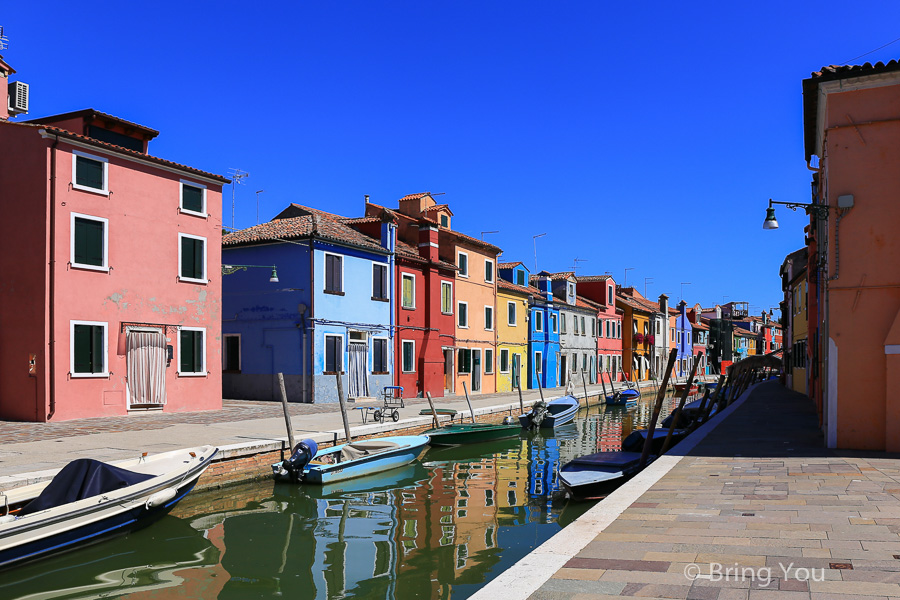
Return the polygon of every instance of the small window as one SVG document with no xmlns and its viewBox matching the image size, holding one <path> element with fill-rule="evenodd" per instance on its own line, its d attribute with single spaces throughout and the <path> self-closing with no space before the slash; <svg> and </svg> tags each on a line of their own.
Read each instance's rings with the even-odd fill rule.
<svg viewBox="0 0 900 600">
<path fill-rule="evenodd" d="M 565 313 L 560 315 L 561 333 L 566 335 L 567 331 L 567 321 Z"/>
<path fill-rule="evenodd" d="M 534 329 L 539 332 L 543 331 L 543 314 L 540 310 L 534 312 Z"/>
<path fill-rule="evenodd" d="M 459 252 L 458 257 L 457 265 L 458 269 L 458 275 L 461 277 L 468 277 L 468 255 L 463 252 Z"/>
<path fill-rule="evenodd" d="M 535 372 L 539 374 L 542 373 L 542 352 L 535 352 L 534 358 L 535 362 L 534 368 Z"/>
<path fill-rule="evenodd" d="M 577 315 L 573 315 L 574 330 L 574 334 L 577 335 L 579 334 L 579 324 L 578 317 Z"/>
<path fill-rule="evenodd" d="M 75 267 L 99 270 L 108 270 L 108 255 L 107 251 L 108 233 L 108 219 L 72 213 L 71 221 L 72 231 L 71 264 Z"/>
<path fill-rule="evenodd" d="M 521 286 L 525 287 L 527 286 L 526 281 L 526 275 L 524 271 L 520 270 L 516 272 L 516 283 Z"/>
<path fill-rule="evenodd" d="M 493 307 L 489 306 L 484 306 L 484 329 L 488 331 L 493 330 Z"/>
<path fill-rule="evenodd" d="M 586 335 L 585 318 L 583 315 L 581 318 L 581 335 Z"/>
<path fill-rule="evenodd" d="M 325 334 L 325 374 L 332 374 L 343 371 L 343 338 L 339 335 L 329 335 Z"/>
<path fill-rule="evenodd" d="M 611 286 L 608 286 L 608 306 L 612 306 L 614 302 L 613 295 L 613 286 L 609 285 Z"/>
<path fill-rule="evenodd" d="M 206 211 L 206 190 L 205 186 L 181 180 L 181 192 L 180 207 L 182 212 L 199 215 L 204 217 L 207 216 Z"/>
<path fill-rule="evenodd" d="M 378 300 L 384 300 L 388 299 L 387 268 L 385 265 L 373 264 L 373 291 L 372 298 Z"/>
<path fill-rule="evenodd" d="M 440 217 L 440 222 L 441 226 L 445 228 L 449 227 L 449 217 L 445 214 L 441 214 Z"/>
<path fill-rule="evenodd" d="M 415 343 L 411 340 L 404 340 L 402 343 L 402 372 L 407 373 L 411 373 L 415 372 Z"/>
<path fill-rule="evenodd" d="M 180 280 L 202 283 L 207 283 L 206 270 L 206 238 L 179 233 L 179 276 Z"/>
<path fill-rule="evenodd" d="M 494 349 L 485 349 L 484 354 L 484 374 L 494 374 Z"/>
<path fill-rule="evenodd" d="M 343 294 L 343 286 L 342 257 L 339 255 L 325 253 L 325 283 L 324 290 L 326 293 L 339 294 Z"/>
<path fill-rule="evenodd" d="M 467 374 L 471 373 L 472 359 L 472 350 L 462 348 L 458 350 L 458 355 L 457 366 L 459 374 Z"/>
<path fill-rule="evenodd" d="M 507 302 L 508 312 L 508 326 L 517 326 L 517 316 L 516 309 L 517 305 L 516 302 L 509 301 Z"/>
<path fill-rule="evenodd" d="M 457 310 L 458 322 L 458 326 L 462 328 L 468 328 L 468 319 L 467 310 L 468 306 L 466 302 L 459 302 Z"/>
<path fill-rule="evenodd" d="M 551 314 L 550 317 L 551 325 L 551 329 L 552 333 L 557 333 L 558 331 L 558 319 L 556 314 Z"/>
<path fill-rule="evenodd" d="M 484 281 L 492 283 L 494 280 L 494 261 L 489 259 L 485 259 L 484 270 Z"/>
<path fill-rule="evenodd" d="M 373 338 L 373 373 L 388 373 L 387 340 L 383 338 Z"/>
<path fill-rule="evenodd" d="M 108 163 L 107 159 L 75 151 L 73 153 L 73 188 L 97 193 L 108 194 Z"/>
<path fill-rule="evenodd" d="M 107 376 L 107 322 L 72 321 L 70 334 L 71 338 L 71 373 L 73 377 Z"/>
<path fill-rule="evenodd" d="M 595 336 L 596 334 L 596 326 L 595 319 L 591 318 L 590 322 L 591 324 L 591 336 Z"/>
<path fill-rule="evenodd" d="M 502 348 L 499 352 L 499 369 L 500 373 L 509 373 L 509 350 Z"/>
<path fill-rule="evenodd" d="M 441 282 L 441 310 L 443 314 L 452 314 L 452 284 L 449 282 Z"/>
<path fill-rule="evenodd" d="M 402 274 L 402 307 L 408 309 L 415 309 L 415 280 L 414 275 L 408 274 Z"/>
<path fill-rule="evenodd" d="M 205 360 L 205 329 L 199 328 L 182 327 L 179 333 L 179 375 L 206 375 Z"/>
<path fill-rule="evenodd" d="M 239 334 L 223 334 L 223 370 L 229 372 L 234 372 L 239 373 L 241 369 L 240 341 L 241 339 Z"/>
</svg>

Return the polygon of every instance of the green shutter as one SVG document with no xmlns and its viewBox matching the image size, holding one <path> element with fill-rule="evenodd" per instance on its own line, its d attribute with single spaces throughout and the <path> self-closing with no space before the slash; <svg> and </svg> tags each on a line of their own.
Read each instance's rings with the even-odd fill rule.
<svg viewBox="0 0 900 600">
<path fill-rule="evenodd" d="M 104 167 L 104 162 L 94 160 L 80 156 L 76 156 L 76 165 L 75 184 L 82 186 L 102 190 L 104 189 L 103 175 Z"/>
<path fill-rule="evenodd" d="M 76 217 L 74 220 L 75 227 L 74 236 L 75 254 L 74 259 L 75 263 L 103 267 L 103 241 L 104 222 Z"/>
<path fill-rule="evenodd" d="M 186 278 L 199 279 L 204 279 L 204 241 L 187 237 L 181 237 L 181 244 L 182 253 L 181 260 L 181 276 Z"/>
<path fill-rule="evenodd" d="M 203 213 L 203 189 L 185 184 L 182 184 L 182 209 L 199 213 Z"/>
<path fill-rule="evenodd" d="M 89 325 L 74 325 L 73 331 L 74 365 L 74 373 L 102 373 L 104 369 L 104 327 Z"/>
<path fill-rule="evenodd" d="M 184 373 L 203 373 L 203 331 L 182 330 L 180 333 L 180 371 Z"/>
</svg>

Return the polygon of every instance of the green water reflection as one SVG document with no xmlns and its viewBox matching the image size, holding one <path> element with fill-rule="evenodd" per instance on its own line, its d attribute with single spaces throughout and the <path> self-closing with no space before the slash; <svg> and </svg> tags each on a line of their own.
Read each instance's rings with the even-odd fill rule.
<svg viewBox="0 0 900 600">
<path fill-rule="evenodd" d="M 167 517 L 144 531 L 0 574 L 0 598 L 214 598 L 242 600 L 256 598 L 466 598 L 592 506 L 566 500 L 555 475 L 560 464 L 584 453 L 619 449 L 623 437 L 648 421 L 652 406 L 646 398 L 633 409 L 596 407 L 582 411 L 574 424 L 505 441 L 464 447 L 430 448 L 418 462 L 383 474 L 323 488 L 278 484 L 267 480 L 189 496 Z"/>
</svg>

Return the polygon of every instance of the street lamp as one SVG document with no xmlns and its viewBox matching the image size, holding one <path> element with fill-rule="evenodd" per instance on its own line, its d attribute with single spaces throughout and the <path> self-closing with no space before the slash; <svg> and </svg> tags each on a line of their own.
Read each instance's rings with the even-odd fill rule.
<svg viewBox="0 0 900 600">
<path fill-rule="evenodd" d="M 279 283 L 279 279 L 277 275 L 277 267 L 274 265 L 240 265 L 222 264 L 222 275 L 229 275 L 241 270 L 245 271 L 251 268 L 258 268 L 271 269 L 271 274 L 269 280 L 270 283 Z"/>
<path fill-rule="evenodd" d="M 805 209 L 806 213 L 812 215 L 817 219 L 823 220 L 828 218 L 828 210 L 833 207 L 829 205 L 823 204 L 784 202 L 774 201 L 769 198 L 769 203 L 766 213 L 766 217 L 763 224 L 763 228 L 769 230 L 780 228 L 779 227 L 775 214 L 774 204 L 778 204 L 783 205 L 795 212 L 799 207 Z M 853 196 L 841 196 L 839 199 L 839 208 L 849 208 L 853 206 Z M 841 200 L 847 198 L 850 200 Z"/>
</svg>

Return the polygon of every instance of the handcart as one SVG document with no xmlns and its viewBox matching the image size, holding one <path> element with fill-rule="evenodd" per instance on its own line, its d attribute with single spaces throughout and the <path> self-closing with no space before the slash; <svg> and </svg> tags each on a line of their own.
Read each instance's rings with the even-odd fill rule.
<svg viewBox="0 0 900 600">
<path fill-rule="evenodd" d="M 382 406 L 366 406 L 356 407 L 355 410 L 360 410 L 362 413 L 363 424 L 367 422 L 367 418 L 371 415 L 373 419 L 377 422 L 385 420 L 389 417 L 395 422 L 399 421 L 399 408 L 405 408 L 402 386 L 387 386 L 383 388 L 381 395 L 382 401 Z"/>
</svg>

